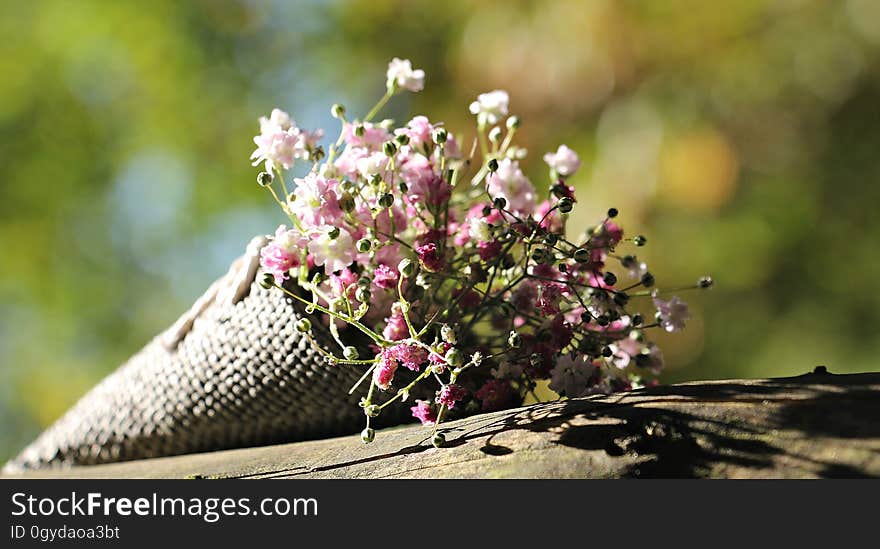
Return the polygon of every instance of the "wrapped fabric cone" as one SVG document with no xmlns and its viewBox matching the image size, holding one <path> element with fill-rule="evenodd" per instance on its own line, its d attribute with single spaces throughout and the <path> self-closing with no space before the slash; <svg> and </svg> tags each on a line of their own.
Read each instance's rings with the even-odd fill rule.
<svg viewBox="0 0 880 549">
<path fill-rule="evenodd" d="M 354 433 L 363 428 L 364 415 L 358 404 L 359 394 L 348 395 L 348 390 L 364 372 L 352 366 L 330 365 L 294 326 L 303 307 L 276 289 L 260 287 L 259 251 L 268 240 L 259 236 L 251 241 L 245 256 L 235 261 L 227 274 L 212 285 L 181 318 L 85 395 L 77 404 L 4 467 L 4 473 L 39 468 L 97 464 L 299 440 Z M 405 405 L 385 410 L 374 426 L 401 422 L 411 418 Z M 330 336 L 316 330 L 314 337 Z"/>
</svg>

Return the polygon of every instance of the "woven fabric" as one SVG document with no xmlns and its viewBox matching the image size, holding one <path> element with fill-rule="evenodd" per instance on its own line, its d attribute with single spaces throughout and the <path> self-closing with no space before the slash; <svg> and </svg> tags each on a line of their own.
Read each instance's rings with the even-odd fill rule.
<svg viewBox="0 0 880 549">
<path fill-rule="evenodd" d="M 355 433 L 363 428 L 364 416 L 358 402 L 362 390 L 348 396 L 348 389 L 362 376 L 365 366 L 328 365 L 307 339 L 293 328 L 302 306 L 276 289 L 265 289 L 253 281 L 246 296 L 234 303 L 215 300 L 201 309 L 184 337 L 170 350 L 166 338 L 160 335 L 113 373 L 102 381 L 6 467 L 7 471 L 47 467 L 96 464 L 300 440 Z M 378 426 L 400 423 L 409 417 L 405 406 L 389 406 L 374 425 Z"/>
</svg>

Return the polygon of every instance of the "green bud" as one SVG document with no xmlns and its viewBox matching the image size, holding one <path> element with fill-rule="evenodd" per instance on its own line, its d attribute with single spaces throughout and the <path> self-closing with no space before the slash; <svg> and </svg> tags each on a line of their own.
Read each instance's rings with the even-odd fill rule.
<svg viewBox="0 0 880 549">
<path fill-rule="evenodd" d="M 415 272 L 415 264 L 409 258 L 405 258 L 401 260 L 398 266 L 398 270 L 402 276 L 407 278 L 412 276 Z"/>
<path fill-rule="evenodd" d="M 572 211 L 573 207 L 573 202 L 569 197 L 564 197 L 559 200 L 558 206 L 559 210 L 563 213 L 568 213 Z"/>
<path fill-rule="evenodd" d="M 295 329 L 300 332 L 305 333 L 309 332 L 312 326 L 310 320 L 306 318 L 300 318 L 295 324 Z"/>
<path fill-rule="evenodd" d="M 432 441 L 432 445 L 436 448 L 440 448 L 445 444 L 446 440 L 445 435 L 439 432 L 433 436 Z"/>
<path fill-rule="evenodd" d="M 348 192 L 343 192 L 338 201 L 340 208 L 345 212 L 349 213 L 354 210 L 356 205 L 354 197 Z"/>
<path fill-rule="evenodd" d="M 454 367 L 462 365 L 464 358 L 462 354 L 458 349 L 453 347 L 447 351 L 444 357 L 447 363 Z"/>
<path fill-rule="evenodd" d="M 355 128 L 354 132 L 357 137 L 363 137 L 365 134 L 366 129 L 365 128 L 362 124 L 358 124 Z"/>
<path fill-rule="evenodd" d="M 489 160 L 488 164 L 487 165 L 489 171 L 493 173 L 497 171 L 499 166 L 497 159 L 492 158 L 494 159 Z"/>
<path fill-rule="evenodd" d="M 548 260 L 548 255 L 547 251 L 543 248 L 535 248 L 531 253 L 531 259 L 537 263 L 544 263 Z"/>
<path fill-rule="evenodd" d="M 331 115 L 334 119 L 338 119 L 342 118 L 345 114 L 346 110 L 343 105 L 337 103 L 332 106 L 330 111 Z"/>
<path fill-rule="evenodd" d="M 261 280 L 260 284 L 263 288 L 268 289 L 272 288 L 275 284 L 275 280 L 273 274 L 266 273 Z"/>
<path fill-rule="evenodd" d="M 401 193 L 404 194 L 408 193 L 409 188 L 407 184 L 406 183 L 401 181 L 398 185 L 398 187 Z"/>
<path fill-rule="evenodd" d="M 433 135 L 433 139 L 436 144 L 442 144 L 447 142 L 448 138 L 448 131 L 444 128 L 439 128 L 434 131 Z"/>
<path fill-rule="evenodd" d="M 362 253 L 369 252 L 372 246 L 372 241 L 366 238 L 361 238 L 363 239 L 358 240 L 356 244 L 357 250 Z"/>
<path fill-rule="evenodd" d="M 493 204 L 496 209 L 502 210 L 505 208 L 507 204 L 507 200 L 503 197 L 497 197 L 493 199 Z"/>
<path fill-rule="evenodd" d="M 500 141 L 501 137 L 502 130 L 496 126 L 491 129 L 488 135 L 489 139 L 492 143 L 496 143 Z"/>
<path fill-rule="evenodd" d="M 375 435 L 375 430 L 371 428 L 367 427 L 361 433 L 361 439 L 364 444 L 368 444 L 374 441 Z"/>
<path fill-rule="evenodd" d="M 397 150 L 397 145 L 392 141 L 388 141 L 383 144 L 383 150 L 386 156 L 392 157 L 396 154 Z"/>
<path fill-rule="evenodd" d="M 520 335 L 514 331 L 511 331 L 508 340 L 508 346 L 515 349 L 521 347 L 522 339 Z"/>
<path fill-rule="evenodd" d="M 394 201 L 393 195 L 389 193 L 384 193 L 379 199 L 379 205 L 385 208 L 389 208 L 393 205 Z"/>
<path fill-rule="evenodd" d="M 590 258 L 590 251 L 584 248 L 579 248 L 574 252 L 573 257 L 575 261 L 582 264 L 589 262 Z"/>
<path fill-rule="evenodd" d="M 410 140 L 408 136 L 405 134 L 400 134 L 395 137 L 395 139 L 396 143 L 401 146 L 404 146 L 408 144 Z"/>
<path fill-rule="evenodd" d="M 655 278 L 650 272 L 646 272 L 641 278 L 641 284 L 646 287 L 652 287 L 655 282 Z"/>
<path fill-rule="evenodd" d="M 647 240 L 645 236 L 641 235 L 639 235 L 634 238 L 634 241 L 635 245 L 640 247 L 645 245 Z"/>
<path fill-rule="evenodd" d="M 274 179 L 273 175 L 265 171 L 261 171 L 257 177 L 257 181 L 259 185 L 263 187 L 267 187 L 271 185 Z"/>
<path fill-rule="evenodd" d="M 704 276 L 699 279 L 698 283 L 698 287 L 703 289 L 707 289 L 713 286 L 714 282 L 710 276 Z"/>
<path fill-rule="evenodd" d="M 355 298 L 361 303 L 369 303 L 371 298 L 371 292 L 368 287 L 359 287 L 355 293 Z"/>
<path fill-rule="evenodd" d="M 507 128 L 511 130 L 520 128 L 521 123 L 521 119 L 517 116 L 514 115 L 507 118 L 506 123 Z"/>
<path fill-rule="evenodd" d="M 340 236 L 341 232 L 341 231 L 339 227 L 333 227 L 328 233 L 329 239 L 334 240 Z"/>
<path fill-rule="evenodd" d="M 348 346 L 343 349 L 343 355 L 345 359 L 350 360 L 357 360 L 359 356 L 359 352 L 354 346 Z"/>
</svg>

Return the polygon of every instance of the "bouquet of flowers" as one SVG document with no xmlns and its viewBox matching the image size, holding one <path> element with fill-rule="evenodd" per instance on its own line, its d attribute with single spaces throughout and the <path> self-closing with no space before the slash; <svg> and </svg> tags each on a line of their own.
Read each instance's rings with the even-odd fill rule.
<svg viewBox="0 0 880 549">
<path fill-rule="evenodd" d="M 543 379 L 562 398 L 633 389 L 653 382 L 663 365 L 661 351 L 647 339 L 648 329 L 657 328 L 671 332 L 682 329 L 689 315 L 687 305 L 677 297 L 663 299 L 648 268 L 633 252 L 646 244 L 645 236 L 625 237 L 614 208 L 584 235 L 567 235 L 566 222 L 577 202 L 574 188 L 566 182 L 581 165 L 577 154 L 564 145 L 542 157 L 550 168 L 545 200 L 519 167 L 527 152 L 514 143 L 521 121 L 509 113 L 508 93 L 498 90 L 480 95 L 468 108 L 476 120 L 476 137 L 470 147 L 442 124 L 419 115 L 398 128 L 391 120 L 373 121 L 394 94 L 423 90 L 425 73 L 397 57 L 388 65 L 386 94 L 360 119 L 349 119 L 343 106 L 333 105 L 331 112 L 341 123 L 340 136 L 326 149 L 319 144 L 324 132 L 301 130 L 286 112 L 276 109 L 260 120 L 260 134 L 255 137 L 254 165 L 266 167 L 257 177 L 289 219 L 289 225 L 281 225 L 262 252 L 263 286 L 276 288 L 303 304 L 305 314 L 295 324 L 332 366 L 363 368 L 363 374 L 350 391 L 363 391 L 364 443 L 376 436 L 369 422 L 394 402 L 412 400 L 412 415 L 434 428 L 433 444 L 440 447 L 445 439 L 436 426 L 449 416 L 519 406 Z M 288 187 L 283 174 L 297 161 L 311 163 L 311 171 Z M 323 323 L 331 337 L 315 337 L 312 326 Z M 708 288 L 713 282 L 705 276 L 694 287 Z M 636 312 L 636 304 L 651 308 L 647 313 Z"/>
</svg>

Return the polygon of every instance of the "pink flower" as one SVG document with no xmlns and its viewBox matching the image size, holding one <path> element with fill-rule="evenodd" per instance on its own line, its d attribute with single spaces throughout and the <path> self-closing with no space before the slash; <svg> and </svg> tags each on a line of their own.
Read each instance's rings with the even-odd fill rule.
<svg viewBox="0 0 880 549">
<path fill-rule="evenodd" d="M 392 135 L 386 130 L 380 126 L 375 125 L 369 122 L 359 123 L 364 129 L 363 135 L 359 136 L 356 134 L 355 127 L 350 123 L 345 125 L 343 129 L 343 138 L 346 144 L 352 147 L 363 147 L 373 151 L 381 150 L 384 143 L 392 138 Z"/>
<path fill-rule="evenodd" d="M 450 185 L 436 173 L 430 161 L 424 156 L 420 154 L 413 154 L 401 166 L 401 177 L 409 187 L 409 191 L 405 197 L 410 204 L 420 203 L 435 206 L 443 204 L 450 199 L 452 190 Z"/>
<path fill-rule="evenodd" d="M 487 261 L 496 257 L 499 255 L 502 249 L 502 245 L 500 241 L 494 240 L 492 241 L 482 241 L 477 243 L 478 253 L 482 261 Z"/>
<path fill-rule="evenodd" d="M 374 369 L 373 380 L 380 389 L 386 390 L 390 387 L 397 369 L 398 367 L 398 362 L 390 356 L 387 356 L 383 350 L 380 361 L 375 370 Z"/>
<path fill-rule="evenodd" d="M 415 250 L 421 264 L 426 271 L 434 273 L 442 271 L 445 267 L 445 261 L 438 249 L 437 245 L 432 242 L 416 247 Z"/>
<path fill-rule="evenodd" d="M 444 342 L 440 346 L 439 353 L 435 352 L 430 352 L 428 360 L 433 365 L 435 373 L 441 374 L 444 372 L 448 364 L 445 358 L 445 353 L 452 348 L 452 344 Z"/>
<path fill-rule="evenodd" d="M 576 153 L 565 145 L 560 145 L 555 153 L 548 153 L 544 155 L 543 159 L 553 170 L 561 176 L 566 177 L 571 176 L 580 167 L 581 163 Z"/>
<path fill-rule="evenodd" d="M 409 146 L 414 150 L 427 153 L 428 149 L 433 143 L 433 134 L 434 128 L 430 123 L 428 118 L 424 116 L 417 116 L 408 122 L 407 126 L 396 130 L 394 134 L 401 135 L 406 135 L 409 139 Z"/>
<path fill-rule="evenodd" d="M 280 225 L 277 230 L 272 241 L 261 250 L 261 266 L 265 272 L 273 275 L 276 284 L 280 284 L 289 277 L 290 269 L 300 266 L 302 249 L 301 245 L 302 241 L 299 235 L 293 230 L 288 230 L 285 225 Z"/>
<path fill-rule="evenodd" d="M 302 130 L 296 126 L 287 113 L 278 109 L 273 109 L 269 117 L 260 117 L 260 135 L 254 137 L 254 142 L 258 147 L 251 155 L 254 167 L 264 161 L 268 172 L 276 168 L 290 169 L 296 159 L 308 159 L 311 151 L 316 145 L 322 134 L 320 130 L 310 133 Z"/>
<path fill-rule="evenodd" d="M 445 405 L 449 409 L 453 409 L 456 403 L 462 400 L 466 396 L 467 392 L 463 387 L 457 384 L 446 384 L 436 394 L 436 402 L 441 405 Z"/>
<path fill-rule="evenodd" d="M 416 405 L 410 408 L 414 417 L 420 420 L 422 425 L 433 425 L 437 420 L 436 412 L 429 401 L 421 400 L 416 400 Z"/>
<path fill-rule="evenodd" d="M 329 282 L 335 296 L 342 296 L 347 294 L 349 299 L 353 300 L 355 292 L 355 286 L 359 277 L 354 272 L 347 268 L 341 270 L 338 274 L 331 274 L 329 278 Z"/>
<path fill-rule="evenodd" d="M 514 402 L 516 398 L 516 393 L 508 381 L 497 379 L 488 379 L 475 394 L 475 397 L 481 401 L 482 410 L 487 412 L 504 409 Z"/>
<path fill-rule="evenodd" d="M 520 216 L 529 216 L 534 212 L 536 204 L 536 192 L 533 185 L 520 169 L 517 161 L 506 158 L 499 162 L 498 170 L 487 177 L 487 189 L 492 198 L 501 197 L 507 201 L 506 209 Z"/>
<path fill-rule="evenodd" d="M 410 335 L 409 330 L 402 312 L 400 304 L 396 302 L 392 306 L 391 311 L 392 313 L 390 317 L 385 318 L 386 325 L 383 331 L 383 336 L 386 340 L 395 341 L 405 339 Z"/>
<path fill-rule="evenodd" d="M 294 200 L 287 203 L 293 214 L 298 218 L 309 228 L 325 225 L 337 226 L 342 223 L 343 214 L 338 201 L 338 181 L 334 179 L 326 179 L 315 173 L 310 173 L 304 178 L 295 179 L 296 187 L 293 192 Z"/>
<path fill-rule="evenodd" d="M 399 344 L 385 350 L 389 356 L 393 357 L 401 363 L 406 368 L 413 371 L 419 371 L 421 365 L 427 361 L 428 357 L 428 351 L 421 346 L 404 344 Z"/>
<path fill-rule="evenodd" d="M 688 307 L 686 303 L 676 296 L 667 301 L 658 298 L 654 293 L 653 300 L 658 312 L 660 326 L 667 332 L 672 332 L 682 330 L 685 326 L 686 320 L 690 318 Z"/>
<path fill-rule="evenodd" d="M 356 258 L 356 250 L 351 236 L 348 230 L 324 225 L 317 228 L 313 237 L 308 244 L 308 250 L 314 260 L 316 266 L 323 266 L 327 274 L 347 268 Z"/>
<path fill-rule="evenodd" d="M 386 290 L 396 287 L 399 279 L 399 275 L 397 269 L 384 264 L 379 264 L 374 271 L 373 283 L 378 287 Z"/>
<path fill-rule="evenodd" d="M 591 362 L 586 362 L 583 356 L 572 357 L 567 354 L 558 359 L 556 365 L 551 372 L 551 380 L 549 386 L 552 390 L 563 396 L 570 398 L 580 397 L 592 393 L 591 388 L 595 381 L 593 377 L 597 368 Z"/>
<path fill-rule="evenodd" d="M 560 303 L 563 293 L 566 289 L 565 285 L 554 282 L 546 282 L 540 284 L 538 297 L 535 304 L 543 315 L 554 315 L 560 312 Z"/>
</svg>

